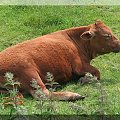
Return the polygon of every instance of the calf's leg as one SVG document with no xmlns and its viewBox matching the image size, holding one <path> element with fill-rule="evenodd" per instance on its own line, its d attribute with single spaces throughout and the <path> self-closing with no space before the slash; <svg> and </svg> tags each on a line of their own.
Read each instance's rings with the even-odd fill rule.
<svg viewBox="0 0 120 120">
<path fill-rule="evenodd" d="M 86 64 L 85 63 L 81 72 L 83 74 L 85 74 L 87 72 L 91 73 L 92 75 L 97 77 L 98 81 L 100 78 L 100 73 L 98 69 L 87 63 Z"/>
<path fill-rule="evenodd" d="M 34 97 L 36 97 L 35 91 L 35 87 L 34 89 L 31 84 L 32 84 L 32 80 L 35 80 L 40 87 L 44 94 L 47 96 L 49 95 L 49 92 L 45 85 L 41 79 L 37 71 L 38 70 L 32 69 L 34 68 L 31 68 L 23 70 L 21 74 L 20 75 L 20 79 L 21 85 L 23 89 L 23 90 L 28 92 Z"/>
<path fill-rule="evenodd" d="M 50 93 L 43 82 L 39 75 L 37 71 L 32 69 L 26 69 L 28 70 L 24 70 L 22 77 L 23 78 L 22 83 L 23 85 L 24 83 L 24 88 L 27 89 L 30 94 L 34 97 L 36 97 L 34 87 L 33 89 L 30 85 L 31 83 L 29 82 L 33 80 L 32 79 L 36 80 L 38 85 L 39 85 L 44 94 L 48 97 L 52 99 L 61 100 L 69 100 L 71 101 L 80 99 L 84 99 L 85 97 L 80 95 L 76 93 L 70 92 L 54 92 Z"/>
</svg>

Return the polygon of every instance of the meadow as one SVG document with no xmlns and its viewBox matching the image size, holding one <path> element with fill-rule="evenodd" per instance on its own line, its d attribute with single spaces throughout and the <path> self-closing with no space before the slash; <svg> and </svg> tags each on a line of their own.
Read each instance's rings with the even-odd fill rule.
<svg viewBox="0 0 120 120">
<path fill-rule="evenodd" d="M 16 44 L 23 41 L 32 39 L 55 31 L 64 29 L 72 27 L 81 26 L 87 25 L 95 22 L 96 19 L 99 19 L 105 22 L 106 25 L 110 27 L 115 35 L 120 39 L 120 6 L 97 6 L 91 5 L 89 6 L 0 6 L 0 51 L 1 51 L 8 47 Z M 85 85 L 81 85 L 77 82 L 71 82 L 64 85 L 61 91 L 66 91 L 64 90 L 75 92 L 87 97 L 83 100 L 79 100 L 74 102 L 52 101 L 55 110 L 54 114 L 67 115 L 85 114 L 90 115 L 94 115 L 103 113 L 106 115 L 120 115 L 120 53 L 110 53 L 105 55 L 100 56 L 91 61 L 91 64 L 98 68 L 101 73 L 101 77 L 100 84 L 93 83 Z M 26 112 L 22 113 L 30 115 L 33 114 L 41 114 L 41 108 L 36 108 L 37 101 L 27 94 L 24 98 L 24 104 L 21 106 L 25 108 Z M 10 113 L 11 107 L 0 108 L 0 114 L 4 115 Z M 1 95 L 0 98 L 1 102 L 4 95 Z M 45 115 L 49 113 L 44 112 Z"/>
</svg>

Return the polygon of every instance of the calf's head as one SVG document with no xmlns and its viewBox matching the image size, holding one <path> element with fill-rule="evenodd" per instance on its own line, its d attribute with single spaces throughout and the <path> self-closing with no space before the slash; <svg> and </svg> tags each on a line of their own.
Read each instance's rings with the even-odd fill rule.
<svg viewBox="0 0 120 120">
<path fill-rule="evenodd" d="M 99 55 L 112 52 L 119 52 L 120 50 L 120 42 L 115 36 L 112 32 L 110 28 L 105 25 L 102 21 L 98 20 L 97 19 L 96 23 L 89 26 L 89 30 L 86 31 L 82 33 L 81 38 L 87 42 L 89 42 L 89 44 L 88 44 L 92 52 L 92 58 L 97 57 L 95 56 Z"/>
</svg>

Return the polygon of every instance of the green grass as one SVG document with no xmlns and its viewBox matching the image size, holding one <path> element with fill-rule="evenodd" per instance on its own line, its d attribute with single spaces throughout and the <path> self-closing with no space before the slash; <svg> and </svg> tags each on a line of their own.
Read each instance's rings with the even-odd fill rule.
<svg viewBox="0 0 120 120">
<path fill-rule="evenodd" d="M 120 32 L 119 34 L 120 28 L 120 6 L 94 6 L 90 5 L 92 6 L 0 6 L 0 51 L 10 46 L 26 40 L 30 39 L 46 34 L 59 30 L 76 26 L 87 25 L 93 23 L 96 19 L 100 19 L 105 22 L 108 26 L 110 26 L 114 33 L 114 34 L 120 38 Z M 106 93 L 107 100 L 105 106 L 103 106 L 105 114 L 120 114 L 120 53 L 111 53 L 106 55 L 100 56 L 95 59 L 90 63 L 95 66 L 100 70 L 101 74 L 101 83 Z M 72 103 L 72 102 L 53 101 L 56 107 L 56 114 L 92 114 L 96 114 L 97 110 L 101 109 L 100 108 L 99 98 L 100 94 L 99 90 L 96 84 L 92 84 L 84 85 L 82 86 L 77 83 L 72 82 L 65 85 L 62 91 L 68 90 L 69 91 L 80 93 L 82 95 L 86 95 L 87 97 L 82 101 L 77 101 L 73 103 L 76 104 L 82 107 L 82 109 L 78 111 L 75 110 L 70 107 Z M 32 98 L 29 96 L 25 96 L 24 102 L 24 107 L 28 110 L 28 114 L 39 114 L 40 110 L 35 108 L 36 101 Z M 6 108 L 1 110 L 0 114 L 9 114 L 10 110 L 10 106 Z M 1 95 L 0 99 L 2 99 Z"/>
</svg>

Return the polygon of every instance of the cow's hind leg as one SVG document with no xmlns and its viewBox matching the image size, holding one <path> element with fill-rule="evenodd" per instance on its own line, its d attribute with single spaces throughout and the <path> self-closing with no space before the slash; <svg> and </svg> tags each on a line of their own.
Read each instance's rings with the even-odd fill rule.
<svg viewBox="0 0 120 120">
<path fill-rule="evenodd" d="M 32 82 L 33 80 L 36 81 L 37 85 L 39 85 L 44 94 L 47 96 L 49 95 L 49 92 L 42 80 L 39 75 L 37 71 L 38 70 L 32 69 L 34 68 L 31 68 L 23 70 L 21 74 L 20 75 L 20 80 L 22 89 L 26 92 L 30 93 L 34 98 L 37 97 L 36 94 L 36 89 L 34 85 L 33 84 L 35 83 Z"/>
<path fill-rule="evenodd" d="M 69 100 L 71 101 L 80 99 L 84 99 L 85 97 L 80 95 L 76 93 L 70 92 L 54 92 L 50 93 L 43 82 L 38 73 L 38 72 L 32 69 L 28 69 L 24 71 L 22 77 L 23 78 L 22 83 L 24 84 L 24 88 L 34 97 L 37 97 L 35 96 L 39 97 L 39 95 L 36 95 L 35 90 L 30 84 L 32 83 L 30 81 L 34 80 L 33 79 L 37 81 L 37 83 L 40 87 L 44 94 L 48 97 L 54 100 L 54 99 L 59 100 Z"/>
</svg>

